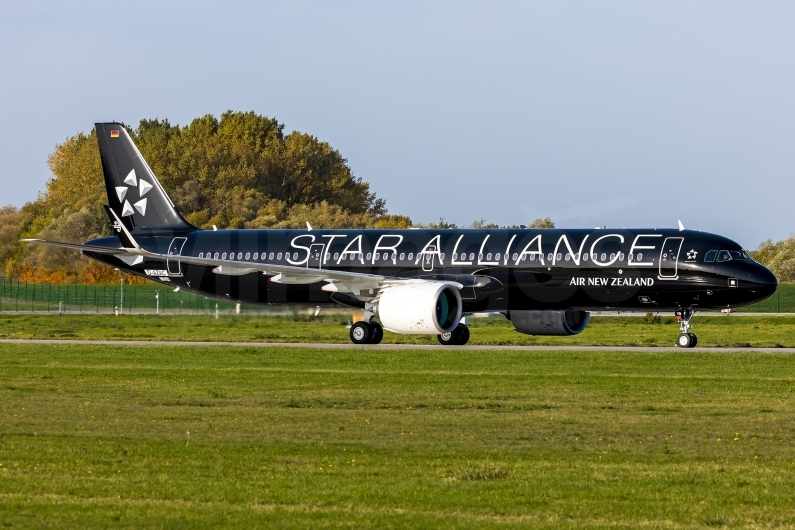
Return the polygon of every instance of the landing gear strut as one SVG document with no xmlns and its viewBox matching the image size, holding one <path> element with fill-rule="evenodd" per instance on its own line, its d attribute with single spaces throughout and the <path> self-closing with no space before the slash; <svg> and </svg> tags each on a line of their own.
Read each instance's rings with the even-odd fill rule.
<svg viewBox="0 0 795 530">
<path fill-rule="evenodd" d="M 470 333 L 468 328 L 464 323 L 459 323 L 455 329 L 448 333 L 437 335 L 437 338 L 440 344 L 445 345 L 463 345 L 467 343 L 470 337 Z"/>
<path fill-rule="evenodd" d="M 689 331 L 691 327 L 690 324 L 690 319 L 692 318 L 694 311 L 688 308 L 684 308 L 676 311 L 675 315 L 680 324 L 680 334 L 677 340 L 677 346 L 683 348 L 694 348 L 697 344 L 697 336 Z"/>
<path fill-rule="evenodd" d="M 384 334 L 382 326 L 376 322 L 372 321 L 368 322 L 360 321 L 353 324 L 350 329 L 350 337 L 352 342 L 357 345 L 364 344 L 377 344 L 382 341 Z"/>
</svg>

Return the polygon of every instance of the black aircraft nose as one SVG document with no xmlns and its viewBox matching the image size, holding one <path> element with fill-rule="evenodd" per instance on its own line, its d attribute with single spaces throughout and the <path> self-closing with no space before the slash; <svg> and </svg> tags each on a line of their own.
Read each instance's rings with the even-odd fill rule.
<svg viewBox="0 0 795 530">
<path fill-rule="evenodd" d="M 768 268 L 763 265 L 754 262 L 755 266 L 750 278 L 757 295 L 762 299 L 764 299 L 775 293 L 778 286 L 778 279 Z"/>
</svg>

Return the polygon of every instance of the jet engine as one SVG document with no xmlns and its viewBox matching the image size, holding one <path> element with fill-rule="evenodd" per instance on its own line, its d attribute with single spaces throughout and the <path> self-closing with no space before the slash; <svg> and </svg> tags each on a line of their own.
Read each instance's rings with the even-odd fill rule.
<svg viewBox="0 0 795 530">
<path fill-rule="evenodd" d="M 552 335 L 561 336 L 578 334 L 584 330 L 589 321 L 590 313 L 582 310 L 566 309 L 568 310 L 541 310 L 519 311 L 510 311 L 506 315 L 520 333 L 532 335 Z"/>
<path fill-rule="evenodd" d="M 405 334 L 440 334 L 450 332 L 456 328 L 462 316 L 462 302 L 458 287 L 455 283 L 419 280 L 385 288 L 372 312 L 380 318 L 383 328 L 393 332 Z"/>
</svg>

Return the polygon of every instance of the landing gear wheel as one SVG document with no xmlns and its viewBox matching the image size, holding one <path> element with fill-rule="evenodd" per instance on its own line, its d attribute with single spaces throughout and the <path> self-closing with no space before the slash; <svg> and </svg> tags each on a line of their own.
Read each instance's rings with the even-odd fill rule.
<svg viewBox="0 0 795 530">
<path fill-rule="evenodd" d="M 357 345 L 366 344 L 370 343 L 371 332 L 371 328 L 369 324 L 361 321 L 353 324 L 350 329 L 350 338 L 353 343 Z"/>
<path fill-rule="evenodd" d="M 470 332 L 467 326 L 463 324 L 459 324 L 458 328 L 456 329 L 460 331 L 459 341 L 458 339 L 457 345 L 465 345 L 468 341 L 470 337 Z"/>
<path fill-rule="evenodd" d="M 451 332 L 437 335 L 437 339 L 440 344 L 447 346 L 455 345 L 456 331 L 458 330 L 454 330 Z"/>
<path fill-rule="evenodd" d="M 691 308 L 682 308 L 677 310 L 675 314 L 680 326 L 680 334 L 677 340 L 677 346 L 683 348 L 694 348 L 698 342 L 695 334 L 688 332 L 691 328 L 690 321 L 695 311 Z"/>
<path fill-rule="evenodd" d="M 683 333 L 678 336 L 677 342 L 677 346 L 681 348 L 690 348 L 693 341 L 689 333 Z"/>
<path fill-rule="evenodd" d="M 383 327 L 376 322 L 372 322 L 369 324 L 370 328 L 370 337 L 369 344 L 378 344 L 382 341 L 384 334 Z"/>
<path fill-rule="evenodd" d="M 470 337 L 470 333 L 467 326 L 463 324 L 459 324 L 455 329 L 448 333 L 437 335 L 437 338 L 440 344 L 447 346 L 459 345 L 463 345 L 467 343 Z"/>
</svg>

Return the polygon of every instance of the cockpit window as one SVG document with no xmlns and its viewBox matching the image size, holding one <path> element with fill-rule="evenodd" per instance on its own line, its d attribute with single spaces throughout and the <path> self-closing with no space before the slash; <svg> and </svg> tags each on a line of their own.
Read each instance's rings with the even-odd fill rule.
<svg viewBox="0 0 795 530">
<path fill-rule="evenodd" d="M 728 250 L 720 250 L 718 253 L 717 260 L 715 261 L 720 262 L 733 260 Z"/>
<path fill-rule="evenodd" d="M 704 260 L 706 262 L 714 262 L 718 252 L 717 250 L 711 250 L 706 253 Z"/>
<path fill-rule="evenodd" d="M 741 251 L 730 251 L 731 257 L 735 260 L 751 260 L 751 257 L 743 250 L 739 250 Z"/>
</svg>

